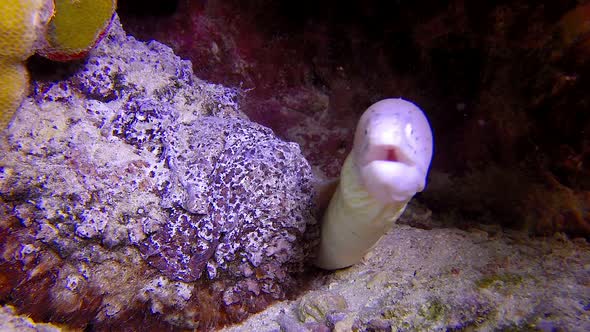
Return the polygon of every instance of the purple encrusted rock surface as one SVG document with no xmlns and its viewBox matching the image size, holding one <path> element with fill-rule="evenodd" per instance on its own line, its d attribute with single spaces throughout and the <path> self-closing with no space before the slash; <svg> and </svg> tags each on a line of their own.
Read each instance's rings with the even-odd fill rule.
<svg viewBox="0 0 590 332">
<path fill-rule="evenodd" d="M 258 287 L 264 292 L 271 293 L 276 281 L 285 279 L 285 271 L 302 271 L 305 258 L 310 256 L 313 245 L 301 246 L 301 240 L 311 244 L 318 236 L 313 228 L 313 190 L 311 170 L 306 161 L 302 158 L 297 144 L 284 142 L 276 138 L 270 129 L 245 120 L 204 116 L 189 124 L 174 125 L 164 140 L 165 159 L 171 170 L 171 181 L 164 190 L 164 205 L 168 210 L 169 221 L 139 244 L 143 256 L 153 265 L 170 278 L 188 281 L 199 279 L 206 268 L 208 278 L 213 279 L 225 276 L 248 278 L 257 270 Z"/>
<path fill-rule="evenodd" d="M 168 47 L 156 42 L 144 43 L 127 36 L 116 18 L 109 33 L 82 65 L 59 68 L 68 71 L 66 75 L 36 74 L 32 64 L 33 79 L 31 93 L 22 104 L 9 128 L 0 135 L 0 253 L 0 299 L 35 319 L 69 324 L 71 328 L 84 328 L 91 324 L 96 329 L 160 329 L 183 328 L 205 330 L 246 318 L 249 313 L 261 310 L 273 299 L 282 299 L 297 286 L 297 275 L 302 272 L 318 239 L 318 226 L 314 216 L 311 168 L 301 153 L 298 145 L 280 140 L 271 130 L 250 122 L 240 111 L 236 102 L 237 91 L 202 81 L 193 75 L 191 64 L 178 58 Z"/>
</svg>

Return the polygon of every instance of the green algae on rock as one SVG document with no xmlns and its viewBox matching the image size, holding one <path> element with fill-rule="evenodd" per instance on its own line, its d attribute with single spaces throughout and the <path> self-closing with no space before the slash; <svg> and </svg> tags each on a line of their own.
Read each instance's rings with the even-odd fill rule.
<svg viewBox="0 0 590 332">
<path fill-rule="evenodd" d="M 590 289 L 587 284 L 590 279 L 590 245 L 584 239 L 568 239 L 563 236 L 548 238 L 532 238 L 524 233 L 499 229 L 488 232 L 485 225 L 475 226 L 468 231 L 442 227 L 440 220 L 432 220 L 429 231 L 400 224 L 390 231 L 361 263 L 327 276 L 308 294 L 321 294 L 325 292 L 342 296 L 347 304 L 346 312 L 336 315 L 320 316 L 319 325 L 327 330 L 346 326 L 360 331 L 382 328 L 399 331 L 530 329 L 537 330 L 563 330 L 584 331 L 590 329 L 590 323 L 585 319 L 590 302 Z M 240 325 L 226 328 L 224 332 L 258 331 L 263 332 L 275 331 L 299 316 L 300 302 L 296 300 L 277 304 L 250 318 Z M 366 287 L 375 277 L 376 273 L 389 282 L 373 287 Z"/>
</svg>

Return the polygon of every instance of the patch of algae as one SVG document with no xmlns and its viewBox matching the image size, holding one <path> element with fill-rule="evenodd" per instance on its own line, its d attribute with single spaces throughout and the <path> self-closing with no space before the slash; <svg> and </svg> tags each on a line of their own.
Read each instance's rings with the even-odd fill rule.
<svg viewBox="0 0 590 332">
<path fill-rule="evenodd" d="M 481 289 L 488 288 L 500 289 L 509 286 L 516 286 L 522 283 L 524 279 L 521 275 L 513 273 L 504 273 L 502 274 L 498 274 L 487 276 L 475 281 L 476 286 Z"/>
<path fill-rule="evenodd" d="M 448 311 L 448 307 L 439 299 L 435 298 L 421 306 L 418 311 L 419 315 L 424 317 L 429 321 L 438 321 L 444 318 Z"/>
</svg>

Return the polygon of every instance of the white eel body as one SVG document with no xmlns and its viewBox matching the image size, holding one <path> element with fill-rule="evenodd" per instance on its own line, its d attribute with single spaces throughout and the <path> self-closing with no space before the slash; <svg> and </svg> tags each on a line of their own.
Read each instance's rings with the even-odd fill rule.
<svg viewBox="0 0 590 332">
<path fill-rule="evenodd" d="M 414 104 L 402 99 L 385 99 L 370 106 L 361 117 L 356 130 L 353 148 L 346 160 L 341 171 L 340 182 L 323 217 L 321 233 L 321 240 L 316 265 L 325 269 L 337 269 L 347 267 L 360 261 L 363 257 L 392 226 L 404 210 L 409 200 L 418 192 L 424 189 L 433 151 L 433 140 L 430 126 L 424 113 Z"/>
</svg>

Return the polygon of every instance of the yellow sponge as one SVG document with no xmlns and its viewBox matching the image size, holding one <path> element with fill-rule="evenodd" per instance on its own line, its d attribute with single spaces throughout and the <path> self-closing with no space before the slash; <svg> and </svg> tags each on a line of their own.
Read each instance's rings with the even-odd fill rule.
<svg viewBox="0 0 590 332">
<path fill-rule="evenodd" d="M 46 47 L 38 52 L 49 59 L 60 61 L 64 61 L 84 57 L 88 52 L 101 38 L 110 23 L 116 8 L 116 0 L 55 0 L 55 13 L 49 24 L 46 37 Z"/>
<path fill-rule="evenodd" d="M 18 61 L 8 61 L 0 60 L 0 129 L 6 128 L 25 95 L 28 87 L 28 74 L 26 68 L 22 62 Z"/>
<path fill-rule="evenodd" d="M 0 131 L 7 126 L 20 104 L 26 93 L 28 84 L 28 74 L 23 63 L 29 56 L 36 52 L 50 59 L 62 61 L 83 57 L 100 39 L 110 24 L 116 8 L 116 0 L 0 0 Z"/>
<path fill-rule="evenodd" d="M 116 6 L 116 0 L 1 0 L 0 17 L 0 130 L 7 126 L 20 104 L 26 93 L 28 84 L 28 75 L 23 62 L 36 51 L 50 59 L 63 61 L 83 57 L 100 39 L 105 32 L 112 19 Z"/>
<path fill-rule="evenodd" d="M 27 91 L 28 83 L 28 75 L 23 61 L 33 54 L 38 46 L 45 30 L 46 25 L 53 12 L 53 0 L 2 0 L 2 7 L 0 11 L 0 129 L 6 128 Z"/>
<path fill-rule="evenodd" d="M 0 10 L 0 58 L 11 58 L 15 60 L 24 60 L 34 53 L 40 30 L 44 30 L 45 25 L 43 21 L 45 17 L 50 16 L 52 12 L 53 0 L 2 0 L 2 10 Z"/>
</svg>

